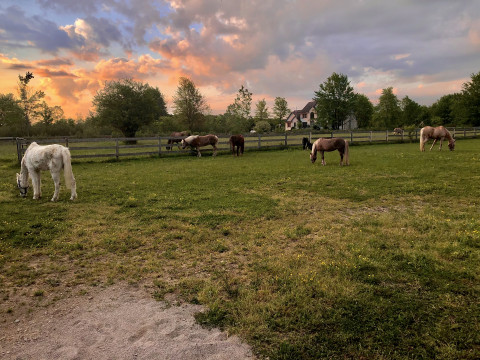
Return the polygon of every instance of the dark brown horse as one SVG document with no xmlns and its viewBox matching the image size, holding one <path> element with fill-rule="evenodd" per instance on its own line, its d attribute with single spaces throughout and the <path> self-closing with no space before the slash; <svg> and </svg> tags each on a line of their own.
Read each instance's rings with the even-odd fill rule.
<svg viewBox="0 0 480 360">
<path fill-rule="evenodd" d="M 455 147 L 455 141 L 449 132 L 445 127 L 441 126 L 436 127 L 426 126 L 421 129 L 420 134 L 420 149 L 422 152 L 425 151 L 425 143 L 430 139 L 434 139 L 433 143 L 430 149 L 431 151 L 437 140 L 440 140 L 440 144 L 439 149 L 440 151 L 442 148 L 442 143 L 445 138 L 449 141 L 448 145 L 450 150 L 453 151 Z"/>
<path fill-rule="evenodd" d="M 231 150 L 234 156 L 235 156 L 235 146 L 236 148 L 236 156 L 243 155 L 244 151 L 244 137 L 241 135 L 232 135 L 229 140 Z"/>
<path fill-rule="evenodd" d="M 174 142 L 175 143 L 176 143 L 179 149 L 180 147 L 179 143 L 186 137 L 190 135 L 189 131 L 183 131 L 181 132 L 173 132 L 170 134 L 170 138 L 168 140 L 168 144 L 166 147 L 167 150 L 172 150 Z"/>
<path fill-rule="evenodd" d="M 195 148 L 197 151 L 197 157 L 201 157 L 201 154 L 199 148 L 204 146 L 211 145 L 213 148 L 213 156 L 216 156 L 217 150 L 218 137 L 214 135 L 209 134 L 204 136 L 196 135 L 189 136 L 182 140 L 181 139 L 182 149 L 185 149 L 188 145 L 193 149 Z"/>
<path fill-rule="evenodd" d="M 340 161 L 340 165 L 342 165 L 345 157 L 345 165 L 349 165 L 349 148 L 348 141 L 341 138 L 320 138 L 314 142 L 312 146 L 312 150 L 310 156 L 311 162 L 314 163 L 316 162 L 318 150 L 321 154 L 322 160 L 322 165 L 325 165 L 324 154 L 325 151 L 329 152 L 331 151 L 338 150 L 341 158 Z"/>
<path fill-rule="evenodd" d="M 302 144 L 303 150 L 307 149 L 307 147 L 310 151 L 312 148 L 312 144 L 307 137 L 304 137 L 302 140 Z"/>
</svg>

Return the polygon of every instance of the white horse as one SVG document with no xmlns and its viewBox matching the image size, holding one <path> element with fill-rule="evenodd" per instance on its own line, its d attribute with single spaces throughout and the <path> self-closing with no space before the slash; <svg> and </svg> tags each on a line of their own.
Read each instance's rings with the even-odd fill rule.
<svg viewBox="0 0 480 360">
<path fill-rule="evenodd" d="M 71 156 L 68 148 L 57 144 L 42 146 L 38 145 L 36 142 L 32 142 L 27 149 L 21 161 L 21 172 L 16 174 L 18 188 L 22 197 L 26 197 L 28 189 L 28 175 L 32 179 L 33 189 L 33 199 L 39 199 L 41 196 L 41 185 L 40 172 L 43 170 L 50 170 L 55 186 L 55 191 L 51 201 L 57 201 L 60 187 L 60 173 L 63 167 L 64 171 L 65 183 L 67 188 L 71 189 L 71 196 L 70 200 L 77 198 L 76 187 L 76 182 L 72 171 L 71 160 Z"/>
</svg>

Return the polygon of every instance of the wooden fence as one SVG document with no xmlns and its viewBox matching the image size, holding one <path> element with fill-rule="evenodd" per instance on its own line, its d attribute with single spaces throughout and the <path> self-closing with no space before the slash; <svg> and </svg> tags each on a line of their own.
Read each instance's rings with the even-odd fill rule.
<svg viewBox="0 0 480 360">
<path fill-rule="evenodd" d="M 16 138 L 18 162 L 20 162 L 25 150 L 32 141 L 42 144 L 60 143 L 69 148 L 73 158 L 117 158 L 124 157 L 149 156 L 156 155 L 160 156 L 178 154 L 190 154 L 190 149 L 180 149 L 177 144 L 169 145 L 168 141 L 171 137 L 141 137 L 137 138 L 92 138 L 88 139 L 72 138 L 28 139 Z M 418 141 L 419 135 L 419 128 L 409 133 L 405 132 L 400 135 L 395 135 L 390 131 L 363 131 L 359 130 L 353 131 L 317 132 L 287 132 L 280 134 L 251 134 L 245 135 L 245 150 L 256 150 L 278 148 L 298 147 L 302 146 L 302 138 L 307 137 L 311 142 L 321 137 L 342 137 L 353 143 L 370 143 Z M 473 138 L 480 134 L 480 128 L 451 128 L 450 131 L 455 138 Z M 218 151 L 225 152 L 230 151 L 229 144 L 229 136 L 219 136 Z M 211 153 L 212 148 L 208 146 L 200 149 L 202 153 Z"/>
</svg>

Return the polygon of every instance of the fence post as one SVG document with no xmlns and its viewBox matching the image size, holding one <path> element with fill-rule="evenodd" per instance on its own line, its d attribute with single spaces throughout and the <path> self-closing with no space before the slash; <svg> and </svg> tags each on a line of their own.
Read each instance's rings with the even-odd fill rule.
<svg viewBox="0 0 480 360">
<path fill-rule="evenodd" d="M 288 145 L 287 136 L 287 132 L 285 132 L 285 147 L 289 146 Z"/>
<path fill-rule="evenodd" d="M 334 137 L 333 130 L 331 133 L 331 138 L 333 138 Z"/>
<path fill-rule="evenodd" d="M 65 144 L 67 145 L 65 145 L 68 149 L 69 145 L 69 140 L 67 136 L 65 139 Z"/>
<path fill-rule="evenodd" d="M 464 138 L 466 138 L 466 128 L 464 128 Z"/>
<path fill-rule="evenodd" d="M 313 141 L 312 140 L 312 133 L 310 130 L 309 135 L 309 142 Z"/>
<path fill-rule="evenodd" d="M 352 144 L 353 142 L 353 131 L 351 131 L 351 137 L 350 135 L 351 141 Z"/>
<path fill-rule="evenodd" d="M 117 137 L 116 142 L 116 147 L 115 151 L 116 149 L 116 153 L 115 157 L 116 155 L 116 160 L 119 160 L 119 142 Z"/>
<path fill-rule="evenodd" d="M 373 132 L 374 131 L 370 131 L 370 142 L 372 142 Z"/>
<path fill-rule="evenodd" d="M 388 130 L 386 130 L 386 141 L 388 144 Z"/>
<path fill-rule="evenodd" d="M 160 157 L 161 153 L 161 137 L 158 137 L 158 154 Z"/>
<path fill-rule="evenodd" d="M 261 136 L 259 133 L 258 138 L 258 149 L 261 149 Z"/>
</svg>

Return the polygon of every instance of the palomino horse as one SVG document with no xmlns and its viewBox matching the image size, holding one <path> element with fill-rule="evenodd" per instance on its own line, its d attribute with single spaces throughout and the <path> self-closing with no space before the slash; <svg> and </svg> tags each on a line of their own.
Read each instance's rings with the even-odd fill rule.
<svg viewBox="0 0 480 360">
<path fill-rule="evenodd" d="M 39 199 L 41 196 L 41 185 L 40 172 L 43 170 L 50 170 L 55 186 L 55 191 L 51 201 L 57 201 L 60 187 L 60 173 L 63 167 L 66 187 L 71 189 L 71 196 L 70 200 L 74 200 L 77 196 L 76 189 L 76 182 L 72 171 L 71 160 L 71 156 L 68 148 L 57 144 L 42 146 L 38 145 L 36 142 L 32 142 L 27 149 L 21 161 L 21 172 L 16 174 L 18 188 L 22 197 L 26 197 L 28 189 L 28 175 L 32 179 L 33 189 L 33 199 Z"/>
<path fill-rule="evenodd" d="M 180 132 L 173 132 L 171 133 L 167 143 L 169 144 L 166 147 L 167 150 L 172 150 L 173 148 L 173 144 L 176 143 L 179 149 L 180 147 L 179 142 L 180 144 L 183 139 L 184 138 L 190 135 L 189 131 L 184 131 Z"/>
<path fill-rule="evenodd" d="M 430 139 L 434 139 L 433 143 L 430 149 L 431 151 L 437 140 L 440 140 L 440 144 L 439 149 L 440 151 L 442 148 L 442 143 L 445 138 L 448 139 L 448 146 L 451 151 L 453 151 L 455 147 L 455 140 L 448 131 L 445 127 L 441 126 L 436 127 L 426 126 L 421 129 L 420 134 L 420 150 L 425 152 L 425 143 Z"/>
<path fill-rule="evenodd" d="M 322 165 L 326 165 L 324 158 L 324 151 L 330 152 L 331 151 L 338 150 L 340 155 L 340 165 L 342 165 L 345 157 L 345 164 L 349 166 L 349 148 L 348 141 L 341 138 L 320 138 L 314 142 L 312 146 L 312 150 L 310 156 L 311 162 L 315 163 L 317 156 L 317 151 L 321 152 L 322 161 Z"/>
<path fill-rule="evenodd" d="M 403 130 L 402 128 L 395 128 L 393 132 L 394 135 L 402 135 L 404 131 Z"/>
<path fill-rule="evenodd" d="M 235 146 L 236 148 L 236 156 L 243 155 L 244 151 L 244 137 L 241 135 L 232 135 L 229 140 L 231 150 L 234 156 L 235 156 Z"/>
<path fill-rule="evenodd" d="M 312 148 L 312 144 L 307 137 L 304 137 L 302 140 L 302 144 L 303 150 L 307 149 L 307 147 L 310 151 Z"/>
<path fill-rule="evenodd" d="M 211 145 L 213 148 L 213 156 L 216 156 L 217 150 L 218 137 L 214 135 L 209 134 L 204 136 L 196 135 L 189 136 L 181 141 L 182 149 L 184 149 L 188 146 L 197 150 L 197 157 L 201 157 L 201 154 L 199 148 L 204 146 Z"/>
</svg>

